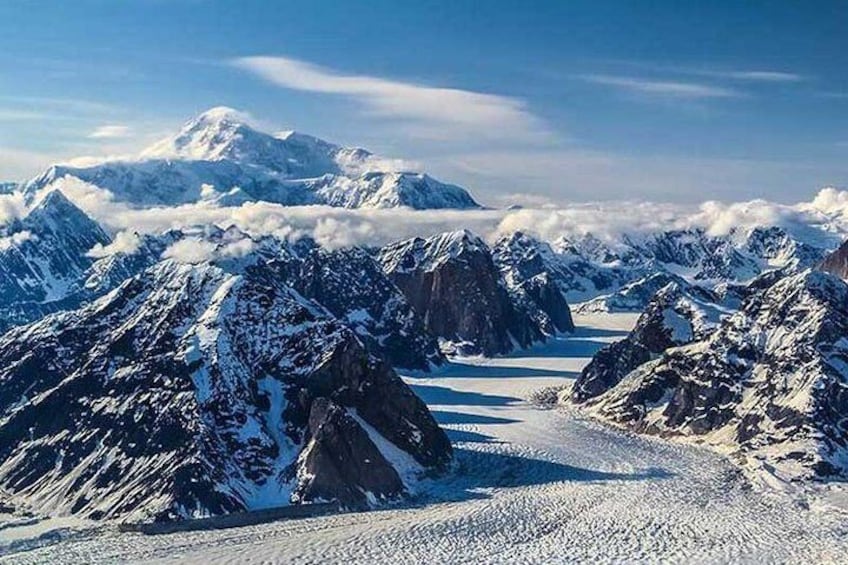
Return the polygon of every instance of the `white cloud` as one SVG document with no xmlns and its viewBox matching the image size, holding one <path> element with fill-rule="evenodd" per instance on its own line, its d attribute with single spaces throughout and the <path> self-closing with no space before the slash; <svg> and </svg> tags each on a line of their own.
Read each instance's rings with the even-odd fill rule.
<svg viewBox="0 0 848 565">
<path fill-rule="evenodd" d="M 179 262 L 186 263 L 195 264 L 211 260 L 215 257 L 215 253 L 217 245 L 211 242 L 197 238 L 186 238 L 178 241 L 169 246 L 163 253 L 162 259 L 173 259 Z"/>
<path fill-rule="evenodd" d="M 103 125 L 98 127 L 88 135 L 89 138 L 94 139 L 119 139 L 128 137 L 131 133 L 131 128 L 125 125 Z"/>
<path fill-rule="evenodd" d="M 711 73 L 714 76 L 719 76 L 739 80 L 782 83 L 801 82 L 807 80 L 804 76 L 794 73 L 779 71 L 757 70 L 749 70 L 747 71 L 734 71 Z"/>
<path fill-rule="evenodd" d="M 623 76 L 596 74 L 582 75 L 581 79 L 587 82 L 616 88 L 640 94 L 653 96 L 686 99 L 730 98 L 744 96 L 741 92 L 728 88 L 717 86 L 688 82 L 664 80 L 655 80 Z"/>
<path fill-rule="evenodd" d="M 93 258 L 101 258 L 111 256 L 120 253 L 130 254 L 135 252 L 139 247 L 141 243 L 141 239 L 139 235 L 132 231 L 121 231 L 116 234 L 112 242 L 105 246 L 99 243 L 86 253 L 86 256 Z"/>
<path fill-rule="evenodd" d="M 23 195 L 19 192 L 8 194 L 0 194 L 0 226 L 7 224 L 25 214 L 26 208 Z"/>
<path fill-rule="evenodd" d="M 507 135 L 532 140 L 543 140 L 551 135 L 541 120 L 530 112 L 523 101 L 510 97 L 452 88 L 428 86 L 364 75 L 349 75 L 301 61 L 285 57 L 257 56 L 239 58 L 232 61 L 235 66 L 250 71 L 268 81 L 281 87 L 303 91 L 348 96 L 358 101 L 370 112 L 377 116 L 410 123 L 412 133 L 429 138 L 447 136 L 482 136 L 491 137 Z"/>
<path fill-rule="evenodd" d="M 120 232 L 158 233 L 171 229 L 184 229 L 213 224 L 223 228 L 233 225 L 254 236 L 270 234 L 289 239 L 309 235 L 325 247 L 336 248 L 354 245 L 379 245 L 416 236 L 425 236 L 466 227 L 492 241 L 500 235 L 518 230 L 527 232 L 549 241 L 562 237 L 578 237 L 589 233 L 612 243 L 623 234 L 639 235 L 661 230 L 700 227 L 714 234 L 724 234 L 735 228 L 778 225 L 808 239 L 819 238 L 823 245 L 830 245 L 848 233 L 848 192 L 832 188 L 822 189 L 812 201 L 793 204 L 782 204 L 759 199 L 746 202 L 708 202 L 701 204 L 686 204 L 639 202 L 627 199 L 590 203 L 527 202 L 533 208 L 465 210 L 349 209 L 320 206 L 285 206 L 263 202 L 251 202 L 231 207 L 223 207 L 204 202 L 166 208 L 135 209 L 113 200 L 109 192 L 66 177 L 54 185 L 113 233 L 117 233 L 115 248 L 132 244 L 131 239 L 123 240 Z M 250 252 L 252 244 L 239 240 L 218 245 L 198 243 L 199 239 L 191 238 L 166 252 L 167 257 L 193 263 L 224 257 L 238 257 Z"/>
<path fill-rule="evenodd" d="M 37 239 L 30 231 L 21 231 L 6 237 L 0 237 L 0 251 L 5 251 L 26 241 Z"/>
</svg>

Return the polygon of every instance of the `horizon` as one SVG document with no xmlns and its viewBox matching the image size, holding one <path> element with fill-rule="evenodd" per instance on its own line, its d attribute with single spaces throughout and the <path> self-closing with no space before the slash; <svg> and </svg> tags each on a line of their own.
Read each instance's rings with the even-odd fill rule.
<svg viewBox="0 0 848 565">
<path fill-rule="evenodd" d="M 530 11 L 506 2 L 491 3 L 483 11 L 463 2 L 448 9 L 434 5 L 388 6 L 378 2 L 354 9 L 332 1 L 292 9 L 255 2 L 239 10 L 227 2 L 127 3 L 119 5 L 89 0 L 69 6 L 11 2 L 0 6 L 0 67 L 5 88 L 0 97 L 0 180 L 25 181 L 55 163 L 77 158 L 135 154 L 206 108 L 225 104 L 251 115 L 266 131 L 295 130 L 341 145 L 363 147 L 383 157 L 414 162 L 437 179 L 466 187 L 486 205 L 539 205 L 612 200 L 642 200 L 691 204 L 707 200 L 731 202 L 760 198 L 781 203 L 808 201 L 824 186 L 847 187 L 848 53 L 838 48 L 848 13 L 837 2 L 808 6 L 714 5 L 710 7 L 578 3 L 541 3 Z M 398 30 L 404 49 L 390 48 L 375 26 Z M 227 21 L 227 41 L 220 41 L 220 21 Z"/>
</svg>

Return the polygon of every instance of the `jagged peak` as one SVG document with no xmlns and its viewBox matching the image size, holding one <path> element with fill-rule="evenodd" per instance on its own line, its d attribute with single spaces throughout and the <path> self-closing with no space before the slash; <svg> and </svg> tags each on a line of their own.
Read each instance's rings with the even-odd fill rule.
<svg viewBox="0 0 848 565">
<path fill-rule="evenodd" d="M 70 200 L 65 195 L 61 190 L 55 189 L 48 192 L 30 211 L 28 215 L 24 218 L 24 222 L 29 226 L 42 222 L 60 220 L 64 222 L 73 221 L 84 221 L 94 223 L 94 221 Z"/>
</svg>

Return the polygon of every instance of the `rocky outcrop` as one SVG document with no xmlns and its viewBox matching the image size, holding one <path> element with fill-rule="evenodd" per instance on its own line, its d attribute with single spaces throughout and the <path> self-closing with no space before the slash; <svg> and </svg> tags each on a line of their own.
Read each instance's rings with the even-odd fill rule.
<svg viewBox="0 0 848 565">
<path fill-rule="evenodd" d="M 514 303 L 528 314 L 547 336 L 563 332 L 573 332 L 574 326 L 570 309 L 562 288 L 561 274 L 551 268 L 552 263 L 549 259 L 553 253 L 549 245 L 520 232 L 516 232 L 498 241 L 492 250 L 493 259 L 499 270 Z"/>
<path fill-rule="evenodd" d="M 293 494 L 293 499 L 307 501 L 342 500 L 349 506 L 357 508 L 367 507 L 370 500 L 390 500 L 400 497 L 406 489 L 399 475 L 370 439 L 367 433 L 344 408 L 325 398 L 318 398 L 312 404 L 309 419 L 310 442 L 301 454 L 298 463 L 300 478 Z"/>
<path fill-rule="evenodd" d="M 716 297 L 711 301 L 705 300 L 712 297 L 708 291 L 684 283 L 670 282 L 656 293 L 640 316 L 634 328 L 624 340 L 610 344 L 598 351 L 576 380 L 570 392 L 571 402 L 582 403 L 599 396 L 613 388 L 632 371 L 663 353 L 670 348 L 680 346 L 705 336 L 716 326 L 723 311 L 716 303 Z"/>
<path fill-rule="evenodd" d="M 756 468 L 763 466 L 787 479 L 848 475 L 848 449 L 848 383 L 848 286 L 836 277 L 819 272 L 807 271 L 785 278 L 746 299 L 741 310 L 720 324 L 712 333 L 685 346 L 667 350 L 662 356 L 632 371 L 606 393 L 595 398 L 589 410 L 604 418 L 640 432 L 689 438 L 735 453 L 743 462 Z"/>
<path fill-rule="evenodd" d="M 333 250 L 324 249 L 307 240 L 303 240 L 294 246 L 293 254 L 286 262 L 281 262 L 281 271 L 289 284 L 304 296 L 318 302 L 341 321 L 349 326 L 366 344 L 369 350 L 380 355 L 395 367 L 425 371 L 444 362 L 436 340 L 427 330 L 423 321 L 404 295 L 389 279 L 371 254 L 358 247 Z"/>
<path fill-rule="evenodd" d="M 417 238 L 389 245 L 380 250 L 378 258 L 388 276 L 422 317 L 428 331 L 442 340 L 446 350 L 456 353 L 494 355 L 511 351 L 515 346 L 524 347 L 545 338 L 545 333 L 529 312 L 511 299 L 488 247 L 481 239 L 467 230 L 441 234 L 427 239 Z M 537 294 L 542 298 L 543 290 Z"/>
<path fill-rule="evenodd" d="M 828 255 L 818 264 L 817 269 L 821 271 L 829 273 L 844 280 L 848 279 L 848 242 L 845 242 L 837 249 Z"/>
<path fill-rule="evenodd" d="M 0 487 L 38 511 L 71 513 L 89 517 L 170 520 L 328 498 L 356 507 L 405 493 L 415 479 L 406 475 L 401 490 L 385 468 L 373 478 L 360 464 L 362 453 L 404 454 L 421 472 L 444 468 L 452 456 L 449 442 L 424 405 L 384 362 L 371 356 L 353 332 L 318 305 L 287 286 L 263 259 L 189 265 L 165 261 L 122 284 L 118 289 L 81 310 L 53 315 L 31 325 L 15 328 L 0 338 Z M 346 415 L 354 418 L 367 437 L 350 424 Z M 317 449 L 311 458 L 302 453 L 310 444 Z M 323 411 L 326 401 L 337 407 Z M 308 425 L 314 410 L 316 425 Z"/>
</svg>

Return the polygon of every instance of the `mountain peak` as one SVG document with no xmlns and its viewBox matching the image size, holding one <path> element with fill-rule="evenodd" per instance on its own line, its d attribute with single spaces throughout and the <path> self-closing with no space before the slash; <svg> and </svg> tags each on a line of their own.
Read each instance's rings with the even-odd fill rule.
<svg viewBox="0 0 848 565">
<path fill-rule="evenodd" d="M 185 123 L 177 134 L 164 139 L 145 149 L 141 154 L 141 158 L 171 158 L 215 161 L 236 156 L 244 152 L 238 148 L 247 138 L 272 138 L 253 129 L 247 124 L 249 118 L 247 114 L 225 106 L 219 106 L 210 109 Z"/>
<path fill-rule="evenodd" d="M 238 122 L 243 122 L 248 120 L 248 116 L 246 113 L 227 106 L 217 106 L 205 111 L 195 118 L 192 122 L 220 122 L 226 120 Z"/>
<path fill-rule="evenodd" d="M 48 192 L 44 198 L 33 208 L 28 217 L 47 217 L 70 216 L 85 216 L 85 214 L 66 197 L 62 191 L 57 189 Z"/>
</svg>

